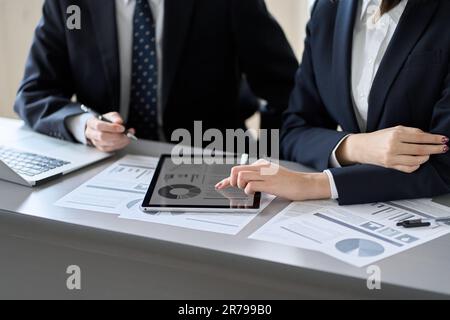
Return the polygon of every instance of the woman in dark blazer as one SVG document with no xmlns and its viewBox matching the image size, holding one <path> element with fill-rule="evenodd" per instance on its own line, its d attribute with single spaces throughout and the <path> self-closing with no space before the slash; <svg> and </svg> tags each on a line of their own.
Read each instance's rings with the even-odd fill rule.
<svg viewBox="0 0 450 320">
<path fill-rule="evenodd" d="M 341 204 L 352 204 L 429 197 L 450 193 L 450 158 L 448 145 L 450 133 L 450 0 L 318 0 L 308 25 L 302 64 L 298 72 L 296 86 L 293 92 L 289 108 L 284 117 L 281 146 L 284 157 L 323 172 L 314 174 L 293 172 L 280 167 L 271 175 L 272 170 L 261 170 L 269 165 L 263 162 L 234 168 L 231 177 L 216 185 L 220 189 L 232 185 L 241 187 L 248 193 L 259 191 L 270 193 L 293 200 L 301 200 L 334 198 Z"/>
</svg>

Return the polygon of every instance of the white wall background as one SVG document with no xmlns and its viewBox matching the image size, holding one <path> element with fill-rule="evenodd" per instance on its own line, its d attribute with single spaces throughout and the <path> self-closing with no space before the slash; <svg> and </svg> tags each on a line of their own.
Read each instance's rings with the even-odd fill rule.
<svg viewBox="0 0 450 320">
<path fill-rule="evenodd" d="M 0 116 L 13 117 L 15 116 L 12 110 L 15 94 L 23 74 L 25 60 L 31 41 L 33 35 L 33 31 L 40 17 L 43 0 L 0 0 Z M 282 25 L 291 43 L 295 49 L 296 53 L 300 56 L 303 49 L 304 30 L 308 17 L 308 2 L 312 0 L 266 0 L 270 10 Z"/>
</svg>

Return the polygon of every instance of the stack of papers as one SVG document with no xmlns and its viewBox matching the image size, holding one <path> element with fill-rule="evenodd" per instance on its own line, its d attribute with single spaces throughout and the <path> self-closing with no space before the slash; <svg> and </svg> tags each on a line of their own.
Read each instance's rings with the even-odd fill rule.
<svg viewBox="0 0 450 320">
<path fill-rule="evenodd" d="M 120 218 L 136 220 L 146 222 L 157 223 L 186 228 L 204 231 L 233 235 L 237 234 L 246 226 L 250 223 L 257 214 L 253 213 L 196 213 L 190 212 L 186 213 L 166 212 L 160 212 L 153 214 L 141 211 L 139 207 L 144 198 L 138 198 L 131 201 L 121 208 L 121 213 Z M 275 197 L 264 196 L 261 204 L 262 206 L 261 211 L 265 209 Z"/>
<path fill-rule="evenodd" d="M 154 214 L 142 212 L 140 208 L 152 179 L 159 160 L 155 158 L 139 156 L 126 156 L 92 179 L 82 185 L 58 201 L 55 205 L 62 207 L 83 210 L 119 215 L 122 219 L 128 219 L 151 223 L 156 223 L 204 231 L 235 235 L 248 225 L 257 214 L 253 213 L 176 213 L 164 212 Z M 264 196 L 261 205 L 263 211 L 275 197 Z"/>
</svg>

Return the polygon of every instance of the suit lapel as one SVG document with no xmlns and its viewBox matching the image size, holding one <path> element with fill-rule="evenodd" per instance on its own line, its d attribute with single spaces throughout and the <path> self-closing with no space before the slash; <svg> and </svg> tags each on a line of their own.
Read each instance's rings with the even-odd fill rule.
<svg viewBox="0 0 450 320">
<path fill-rule="evenodd" d="M 175 78 L 186 39 L 194 7 L 194 0 L 165 0 L 164 42 L 163 45 L 163 74 L 162 97 L 162 102 L 163 108 L 166 106 L 171 87 Z"/>
<path fill-rule="evenodd" d="M 351 78 L 353 33 L 358 5 L 358 0 L 347 0 L 345 1 L 339 1 L 337 15 L 335 25 L 335 29 L 333 47 L 333 82 L 335 86 L 335 97 L 336 109 L 344 113 L 344 120 L 341 125 L 345 131 L 356 132 L 360 131 L 356 118 L 353 105 L 351 85 Z"/>
<path fill-rule="evenodd" d="M 425 30 L 437 8 L 438 1 L 426 1 L 414 3 L 413 1 L 409 1 L 392 40 L 382 61 L 373 84 L 369 100 L 369 109 L 367 129 L 369 132 L 377 130 L 389 91 L 398 75 L 403 67 L 409 55 Z"/>
<path fill-rule="evenodd" d="M 116 9 L 114 0 L 89 0 L 85 2 L 88 4 L 94 31 L 101 56 L 105 73 L 110 89 L 110 96 L 112 97 L 111 106 L 115 111 L 119 111 L 120 107 L 120 66 L 117 29 L 116 20 Z"/>
</svg>

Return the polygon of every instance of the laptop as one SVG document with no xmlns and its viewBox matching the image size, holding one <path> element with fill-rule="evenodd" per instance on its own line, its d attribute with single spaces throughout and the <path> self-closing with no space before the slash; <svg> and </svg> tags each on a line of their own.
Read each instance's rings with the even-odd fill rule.
<svg viewBox="0 0 450 320">
<path fill-rule="evenodd" d="M 80 169 L 112 156 L 112 154 L 99 152 L 93 148 L 60 140 L 32 132 L 28 130 L 21 130 L 14 132 L 14 137 L 7 139 L 0 139 L 0 180 L 4 180 L 29 187 L 33 187 Z"/>
</svg>

